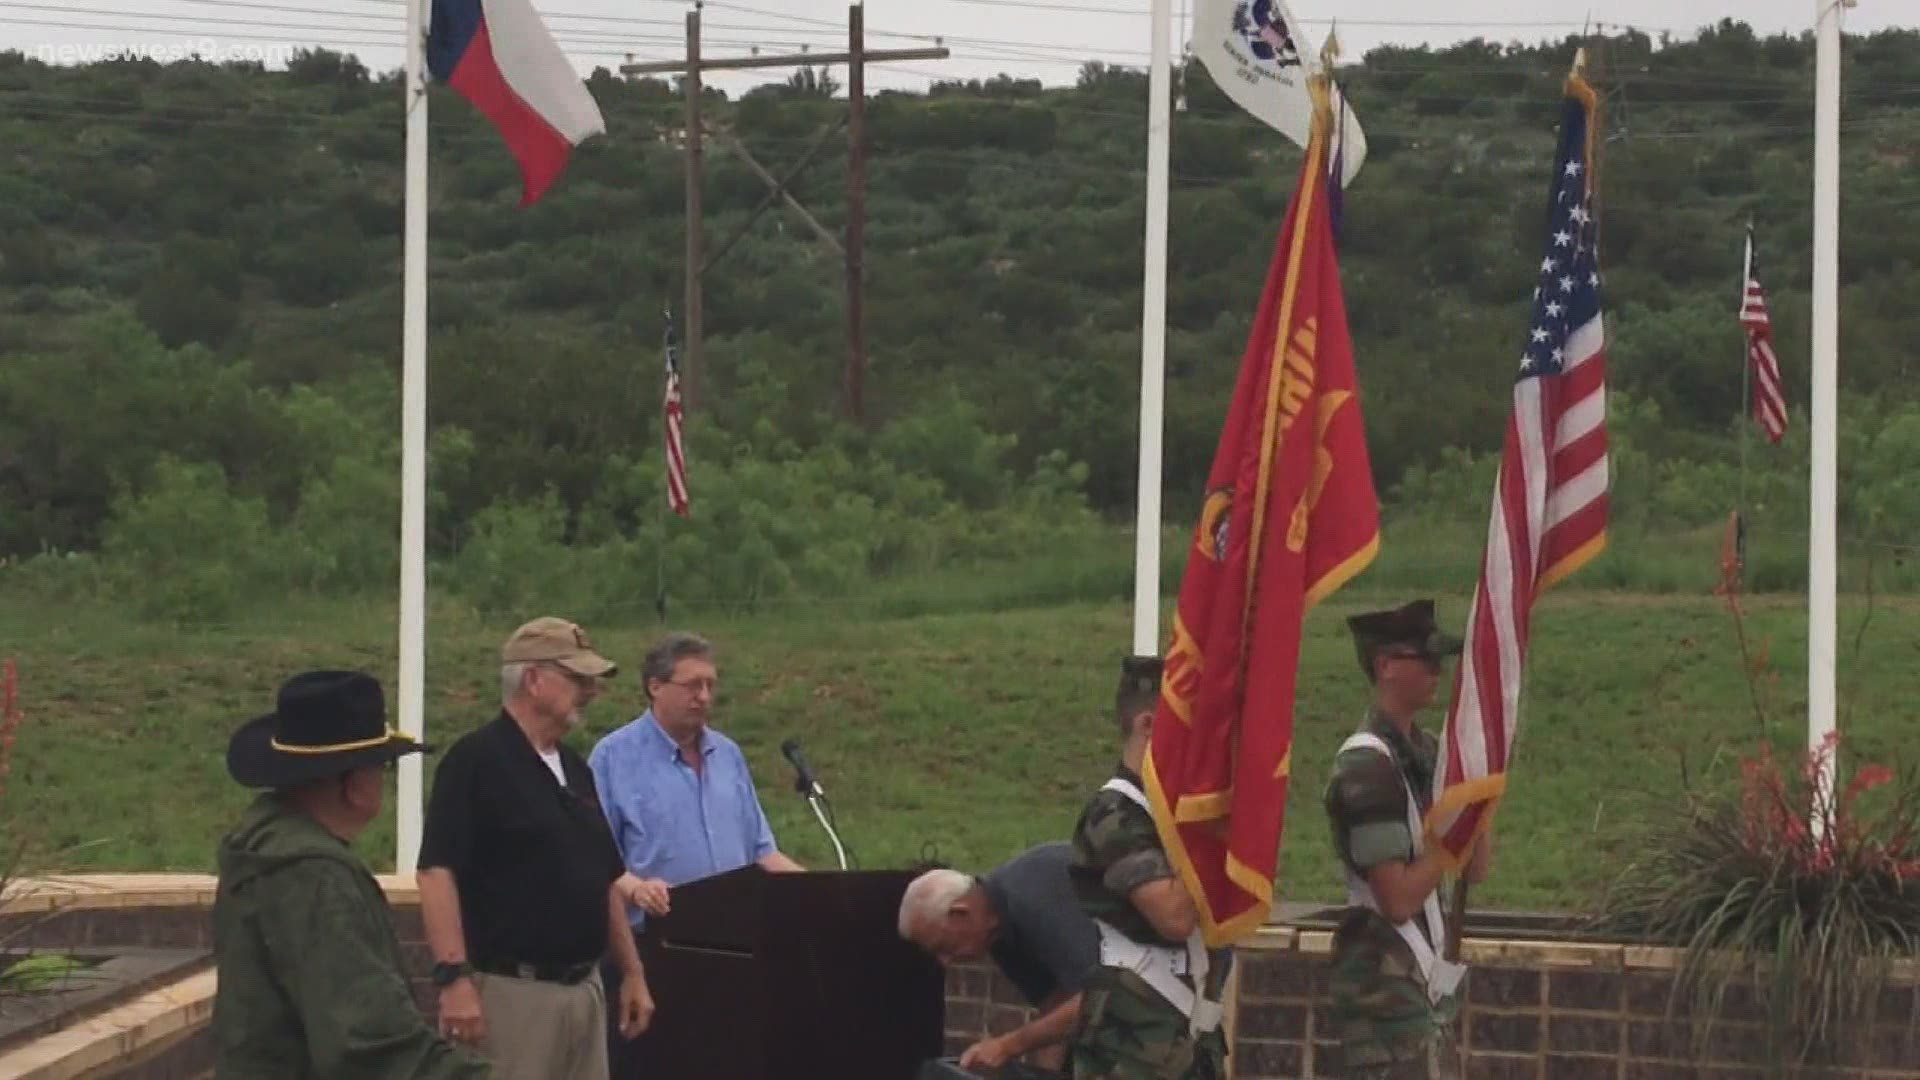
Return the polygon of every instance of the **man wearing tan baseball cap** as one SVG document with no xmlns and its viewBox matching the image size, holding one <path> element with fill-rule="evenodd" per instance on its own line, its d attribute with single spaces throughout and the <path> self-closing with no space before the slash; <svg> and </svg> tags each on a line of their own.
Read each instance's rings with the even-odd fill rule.
<svg viewBox="0 0 1920 1080">
<path fill-rule="evenodd" d="M 594 678 L 613 677 L 617 671 L 617 665 L 596 651 L 586 633 L 578 624 L 555 617 L 548 616 L 535 619 L 519 627 L 502 647 L 501 660 L 505 664 L 549 662 L 557 664 L 578 675 Z"/>
<path fill-rule="evenodd" d="M 442 757 L 425 817 L 418 876 L 424 929 L 434 958 L 440 1028 L 448 1037 L 476 1046 L 503 1080 L 608 1080 L 607 1040 L 597 1036 L 607 1025 L 609 1007 L 618 1033 L 631 1040 L 647 1028 L 654 1008 L 617 884 L 626 868 L 604 817 L 591 769 L 582 755 L 564 742 L 617 666 L 598 651 L 579 624 L 546 616 L 519 626 L 500 649 L 502 709 L 494 720 L 455 742 Z M 599 964 L 607 957 L 621 976 L 616 998 L 605 994 Z"/>
</svg>

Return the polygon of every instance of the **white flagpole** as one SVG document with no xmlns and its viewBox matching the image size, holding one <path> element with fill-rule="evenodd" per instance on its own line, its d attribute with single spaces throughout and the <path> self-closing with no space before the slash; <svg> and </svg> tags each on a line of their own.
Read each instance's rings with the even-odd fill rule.
<svg viewBox="0 0 1920 1080">
<path fill-rule="evenodd" d="M 398 680 L 398 727 L 416 739 L 424 737 L 423 704 L 425 569 L 426 425 L 427 101 L 425 59 L 425 8 L 429 0 L 407 0 L 405 91 L 406 125 L 403 299 L 402 500 L 400 571 Z M 415 871 L 421 839 L 422 801 L 422 756 L 412 753 L 398 759 L 396 875 L 407 876 Z"/>
<path fill-rule="evenodd" d="M 1738 417 L 1740 465 L 1739 499 L 1736 512 L 1744 513 L 1748 487 L 1748 446 L 1751 429 L 1757 419 L 1753 403 L 1751 373 L 1753 365 L 1745 326 L 1743 320 L 1740 324 L 1741 352 L 1741 397 Z M 1740 321 L 1744 313 L 1748 287 L 1753 278 L 1753 222 L 1751 216 L 1748 221 L 1742 272 L 1735 320 Z M 1743 558 L 1744 551 L 1737 553 Z"/>
<path fill-rule="evenodd" d="M 1841 8 L 1845 0 L 1816 0 L 1817 21 L 1811 379 L 1811 446 L 1809 570 L 1808 747 L 1816 749 L 1835 728 L 1837 536 L 1836 532 L 1838 303 L 1837 299 Z M 1823 800 L 1832 796 L 1835 764 L 1830 758 L 1817 778 L 1817 792 Z M 1816 815 L 1813 827 L 1820 828 L 1820 817 Z"/>
<path fill-rule="evenodd" d="M 1141 376 L 1133 634 L 1132 651 L 1135 656 L 1157 656 L 1163 420 L 1170 113 L 1170 0 L 1151 0 L 1151 61 L 1149 89 L 1147 182 L 1141 353 Z"/>
</svg>

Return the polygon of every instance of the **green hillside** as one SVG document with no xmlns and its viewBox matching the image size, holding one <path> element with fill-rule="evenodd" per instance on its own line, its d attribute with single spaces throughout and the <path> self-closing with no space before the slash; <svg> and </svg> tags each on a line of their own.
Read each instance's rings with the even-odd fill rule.
<svg viewBox="0 0 1920 1080">
<path fill-rule="evenodd" d="M 1134 503 L 1145 76 L 1089 63 L 1071 89 L 1007 79 L 877 96 L 870 111 L 868 423 L 857 429 L 839 419 L 842 275 L 838 258 L 776 207 L 709 273 L 706 361 L 689 423 L 696 522 L 667 531 L 659 466 L 660 310 L 679 295 L 683 199 L 678 97 L 664 82 L 590 78 L 611 133 L 585 144 L 552 195 L 520 211 L 514 163 L 472 108 L 439 87 L 432 100 L 430 309 L 433 557 L 486 602 L 515 607 L 494 570 L 559 547 L 607 572 L 635 607 L 651 602 L 663 552 L 679 593 L 733 603 L 843 587 L 874 574 L 1107 543 Z M 396 525 L 402 132 L 399 82 L 333 53 L 307 53 L 288 69 L 126 61 L 63 69 L 0 53 L 0 550 L 0 556 L 104 552 L 107 557 L 34 560 L 64 588 L 87 582 L 184 582 L 153 611 L 217 612 L 235 591 L 268 584 L 327 592 L 390 588 Z M 1811 39 L 1766 38 L 1730 22 L 1678 43 L 1631 35 L 1587 41 L 1607 115 L 1600 163 L 1619 535 L 1712 537 L 1737 493 L 1740 339 L 1733 320 L 1743 223 L 1757 219 L 1794 420 L 1787 444 L 1752 450 L 1747 507 L 1779 558 L 1757 587 L 1794 587 L 1805 525 L 1806 351 L 1813 59 Z M 1378 484 L 1397 520 L 1460 523 L 1469 568 L 1525 316 L 1568 42 L 1375 50 L 1340 76 L 1368 129 L 1372 153 L 1346 200 L 1343 271 Z M 1847 41 L 1842 228 L 1843 524 L 1851 562 L 1920 533 L 1920 422 L 1912 367 L 1920 333 L 1920 242 L 1905 224 L 1920 207 L 1920 32 L 1898 30 Z M 1182 73 L 1172 152 L 1166 508 L 1174 529 L 1191 520 L 1299 152 L 1235 109 L 1195 66 Z M 812 73 L 707 109 L 779 173 L 844 109 Z M 731 234 L 766 192 L 735 156 L 713 147 L 705 193 L 710 240 Z M 828 152 L 795 186 L 830 229 L 844 221 L 845 153 Z"/>
</svg>

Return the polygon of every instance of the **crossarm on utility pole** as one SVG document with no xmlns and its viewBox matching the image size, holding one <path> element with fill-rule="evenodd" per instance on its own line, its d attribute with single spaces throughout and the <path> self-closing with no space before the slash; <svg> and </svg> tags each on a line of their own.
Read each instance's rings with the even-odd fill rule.
<svg viewBox="0 0 1920 1080">
<path fill-rule="evenodd" d="M 730 136 L 716 135 L 728 149 L 734 150 L 748 166 L 765 180 L 769 187 L 768 193 L 749 215 L 746 221 L 708 257 L 700 270 L 703 274 L 719 263 L 732 246 L 745 236 L 764 211 L 778 199 L 783 199 L 805 217 L 818 233 L 820 227 L 789 193 L 789 186 L 811 163 L 814 157 L 847 122 L 844 118 L 836 123 L 824 127 L 800 159 L 781 177 L 774 179 L 758 164 L 738 141 Z M 843 254 L 839 244 L 829 233 L 823 236 L 836 252 Z"/>
<path fill-rule="evenodd" d="M 850 62 L 854 56 L 850 52 L 834 53 L 741 57 L 726 59 L 702 59 L 699 66 L 704 70 L 736 70 L 778 67 L 807 67 Z M 913 49 L 864 51 L 863 58 L 867 63 L 947 59 L 951 52 L 945 46 Z M 669 74 L 683 71 L 686 67 L 684 61 L 654 61 L 650 62 L 621 64 L 619 70 L 622 75 Z"/>
<path fill-rule="evenodd" d="M 685 60 L 624 63 L 618 69 L 624 77 L 686 73 L 682 88 L 686 101 L 686 230 L 683 371 L 683 397 L 690 408 L 701 388 L 703 324 L 702 277 L 747 231 L 776 198 L 786 203 L 845 262 L 848 351 L 844 391 L 848 415 L 858 423 L 864 415 L 865 342 L 864 337 L 864 199 L 865 189 L 864 66 L 871 63 L 948 59 L 951 52 L 943 46 L 871 51 L 864 47 L 864 7 L 857 2 L 849 7 L 849 51 L 836 53 L 807 53 L 708 59 L 700 51 L 700 10 L 687 13 L 687 47 Z M 832 63 L 849 65 L 849 118 L 825 132 L 784 178 L 776 179 L 729 133 L 715 133 L 715 137 L 766 184 L 770 192 L 739 229 L 710 257 L 705 254 L 702 226 L 702 144 L 706 135 L 700 115 L 704 72 L 791 67 L 823 67 Z M 850 126 L 849 208 L 845 242 L 824 227 L 790 192 L 787 185 L 802 171 L 833 132 Z"/>
</svg>

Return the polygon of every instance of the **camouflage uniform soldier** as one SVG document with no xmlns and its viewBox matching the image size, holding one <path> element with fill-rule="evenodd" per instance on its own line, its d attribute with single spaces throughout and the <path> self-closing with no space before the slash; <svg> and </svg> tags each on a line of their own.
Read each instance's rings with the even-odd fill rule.
<svg viewBox="0 0 1920 1080">
<path fill-rule="evenodd" d="M 1071 1050 L 1073 1080 L 1216 1080 L 1225 1076 L 1225 1041 L 1219 1028 L 1222 994 L 1231 961 L 1231 950 L 1204 948 L 1193 901 L 1168 859 L 1149 811 L 1140 778 L 1159 689 L 1159 661 L 1130 659 L 1117 696 L 1116 715 L 1126 739 L 1122 762 L 1115 774 L 1089 801 L 1075 829 L 1070 877 L 1081 908 L 1095 921 L 1101 935 L 1101 963 L 1085 985 L 1080 1027 Z"/>
<path fill-rule="evenodd" d="M 1436 631 L 1432 601 L 1421 600 L 1398 609 L 1355 616 L 1349 620 L 1361 665 L 1376 690 L 1364 724 L 1340 749 L 1325 797 L 1334 845 L 1348 876 L 1349 903 L 1336 933 L 1329 984 L 1330 1014 L 1346 1080 L 1449 1080 L 1460 1075 L 1451 1036 L 1464 969 L 1439 957 L 1445 942 L 1439 900 L 1444 868 L 1437 854 L 1422 852 L 1422 822 L 1430 806 L 1438 746 L 1435 737 L 1416 725 L 1416 716 L 1433 701 L 1444 659 L 1459 654 L 1462 642 Z M 1483 838 L 1466 870 L 1469 882 L 1485 877 L 1491 842 Z"/>
</svg>

